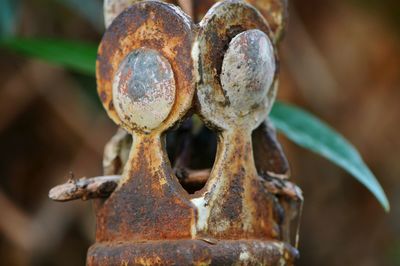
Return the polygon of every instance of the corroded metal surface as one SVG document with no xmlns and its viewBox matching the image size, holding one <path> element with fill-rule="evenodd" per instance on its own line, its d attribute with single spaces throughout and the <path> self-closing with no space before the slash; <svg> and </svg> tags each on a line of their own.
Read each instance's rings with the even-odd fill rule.
<svg viewBox="0 0 400 266">
<path fill-rule="evenodd" d="M 276 43 L 282 38 L 286 24 L 288 13 L 288 5 L 287 0 L 246 0 L 246 2 L 252 5 L 261 12 L 267 21 L 272 32 L 273 40 Z M 144 0 L 104 0 L 104 14 L 106 27 L 108 27 L 115 18 L 125 9 L 135 3 L 143 1 Z M 217 0 L 182 0 L 180 1 L 168 0 L 163 2 L 174 4 L 185 3 L 184 9 L 188 6 L 193 8 L 192 13 L 194 21 L 199 22 L 207 12 L 215 3 L 220 2 Z"/>
<path fill-rule="evenodd" d="M 191 238 L 191 229 L 195 213 L 182 188 L 174 176 L 168 163 L 163 156 L 163 149 L 160 138 L 152 138 L 155 136 L 146 136 L 141 138 L 137 136 L 132 146 L 131 154 L 124 171 L 123 176 L 116 191 L 103 203 L 97 209 L 97 229 L 96 238 L 98 242 L 117 241 L 132 241 L 147 240 Z"/>
<path fill-rule="evenodd" d="M 287 0 L 247 0 L 244 1 L 250 4 L 260 11 L 267 21 L 271 30 L 274 43 L 277 43 L 282 37 L 286 24 L 288 12 L 288 5 Z M 194 17 L 196 21 L 200 21 L 206 13 L 213 5 L 220 1 L 214 0 L 194 0 Z"/>
<path fill-rule="evenodd" d="M 213 265 L 217 266 L 234 265 L 266 265 L 270 266 L 287 265 L 292 265 L 298 252 L 289 245 L 276 241 L 247 240 L 229 241 L 220 241 L 213 246 L 202 240 L 170 240 L 168 241 L 160 241 L 137 243 L 116 243 L 111 246 L 99 243 L 91 247 L 88 253 L 88 264 L 91 265 Z"/>
<path fill-rule="evenodd" d="M 214 4 L 197 26 L 179 8 L 157 1 L 105 0 L 106 25 L 110 25 L 100 44 L 97 63 L 97 80 L 99 96 L 110 118 L 122 128 L 106 146 L 103 164 L 106 176 L 80 180 L 57 187 L 51 197 L 55 199 L 95 198 L 96 220 L 96 242 L 88 252 L 87 265 L 292 265 L 298 254 L 293 245 L 290 228 L 301 211 L 302 195 L 298 187 L 288 181 L 289 166 L 267 117 L 275 98 L 277 88 L 278 60 L 275 47 L 283 25 L 286 2 L 277 0 L 253 1 L 227 0 Z M 178 179 L 170 164 L 165 147 L 165 132 L 173 127 L 195 111 L 207 126 L 218 135 L 217 153 L 213 168 L 194 171 L 183 168 Z M 197 18 L 216 1 L 193 1 L 193 15 Z M 183 189 L 192 183 L 204 188 L 192 194 Z M 107 195 L 100 190 L 103 184 L 108 184 Z M 255 7 L 263 7 L 261 14 Z M 185 9 L 191 9 L 190 3 Z"/>
<path fill-rule="evenodd" d="M 193 54 L 198 67 L 197 78 L 197 101 L 198 111 L 210 127 L 219 130 L 218 147 L 215 163 L 205 188 L 191 200 L 196 206 L 199 211 L 196 229 L 198 234 L 226 239 L 260 238 L 271 239 L 277 239 L 280 233 L 274 215 L 274 201 L 273 196 L 263 191 L 254 162 L 251 138 L 252 131 L 265 119 L 272 105 L 275 95 L 275 89 L 273 82 L 276 72 L 276 59 L 273 47 L 268 36 L 270 32 L 267 24 L 255 9 L 241 1 L 226 1 L 215 5 L 206 15 L 200 24 L 201 28 L 199 32 Z"/>
<path fill-rule="evenodd" d="M 191 106 L 194 88 L 190 49 L 192 45 L 193 26 L 188 18 L 174 7 L 155 1 L 147 1 L 133 5 L 118 16 L 105 34 L 99 49 L 97 71 L 99 94 L 111 118 L 133 135 L 132 148 L 117 189 L 104 203 L 97 203 L 97 229 L 96 238 L 98 242 L 112 241 L 153 240 L 167 238 L 190 238 L 195 212 L 183 189 L 173 175 L 171 167 L 165 157 L 164 136 L 162 132 L 176 123 L 187 111 Z M 145 109 L 143 113 L 139 111 L 131 113 L 135 109 Z M 153 102 L 149 110 L 145 106 Z M 140 118 L 146 113 L 145 119 Z M 122 105 L 115 108 L 115 104 Z M 164 108 L 155 108 L 162 105 Z"/>
</svg>

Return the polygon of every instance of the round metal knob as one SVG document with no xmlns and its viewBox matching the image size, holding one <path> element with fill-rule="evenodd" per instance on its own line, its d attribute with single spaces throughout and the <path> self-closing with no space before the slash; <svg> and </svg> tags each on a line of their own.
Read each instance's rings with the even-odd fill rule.
<svg viewBox="0 0 400 266">
<path fill-rule="evenodd" d="M 247 114 L 264 103 L 267 94 L 270 89 L 273 82 L 276 69 L 275 59 L 273 46 L 270 40 L 266 34 L 259 30 L 250 30 L 241 33 L 234 37 L 230 43 L 227 51 L 224 57 L 221 75 L 221 85 L 228 102 L 238 116 L 243 116 Z"/>
<path fill-rule="evenodd" d="M 140 48 L 135 50 L 127 55 L 120 65 L 114 78 L 113 85 L 113 101 L 116 111 L 126 129 L 139 129 L 145 132 L 149 132 L 153 129 L 157 128 L 168 116 L 174 104 L 176 90 L 174 76 L 171 66 L 166 58 L 165 58 L 157 51 L 149 49 Z"/>
</svg>

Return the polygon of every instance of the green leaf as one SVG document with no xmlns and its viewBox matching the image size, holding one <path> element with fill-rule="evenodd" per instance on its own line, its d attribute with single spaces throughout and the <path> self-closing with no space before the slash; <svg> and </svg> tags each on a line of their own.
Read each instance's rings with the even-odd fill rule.
<svg viewBox="0 0 400 266">
<path fill-rule="evenodd" d="M 270 114 L 270 119 L 277 129 L 298 145 L 315 152 L 329 160 L 344 169 L 355 177 L 360 182 L 368 188 L 375 196 L 387 212 L 391 209 L 387 198 L 381 186 L 373 174 L 363 161 L 360 155 L 354 147 L 349 142 L 323 122 L 309 113 L 303 110 L 293 106 L 279 102 L 276 102 Z"/>
<path fill-rule="evenodd" d="M 80 42 L 68 41 L 53 39 L 35 39 L 13 38 L 9 38 L 0 41 L 0 47 L 4 47 L 26 55 L 48 61 L 68 68 L 89 75 L 95 75 L 95 65 L 97 53 L 97 45 Z"/>
</svg>

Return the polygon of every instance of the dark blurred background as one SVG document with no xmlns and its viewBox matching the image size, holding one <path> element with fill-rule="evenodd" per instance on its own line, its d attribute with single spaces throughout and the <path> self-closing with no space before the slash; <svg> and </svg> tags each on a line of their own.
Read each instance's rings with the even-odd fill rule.
<svg viewBox="0 0 400 266">
<path fill-rule="evenodd" d="M 301 257 L 296 265 L 400 265 L 400 136 L 400 0 L 305 0 L 290 2 L 290 18 L 287 33 L 280 48 L 281 68 L 279 98 L 309 110 L 330 124 L 355 144 L 381 183 L 391 201 L 392 211 L 387 215 L 369 192 L 349 175 L 324 159 L 290 143 L 284 137 L 280 138 L 292 167 L 292 179 L 304 190 L 305 204 L 301 229 L 300 247 Z M 102 171 L 101 166 L 103 146 L 114 133 L 117 128 L 106 115 L 97 98 L 95 81 L 92 77 L 64 69 L 1 49 L 0 54 L 0 201 L 0 265 L 84 265 L 87 248 L 93 242 L 95 222 L 90 202 L 54 203 L 47 198 L 48 189 L 67 180 L 70 170 L 78 177 L 99 175 Z M 0 0 L 0 34 L 30 37 L 50 37 L 98 43 L 104 30 L 101 0 Z"/>
</svg>

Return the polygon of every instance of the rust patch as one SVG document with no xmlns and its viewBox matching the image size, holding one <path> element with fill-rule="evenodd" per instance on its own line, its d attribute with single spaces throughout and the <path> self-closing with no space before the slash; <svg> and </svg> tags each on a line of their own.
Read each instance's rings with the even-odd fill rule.
<svg viewBox="0 0 400 266">
<path fill-rule="evenodd" d="M 287 265 L 293 265 L 294 261 L 298 256 L 297 250 L 289 246 L 279 242 L 255 240 L 221 241 L 215 244 L 211 244 L 198 240 L 181 240 L 177 241 L 148 241 L 141 243 L 109 243 L 97 244 L 91 247 L 88 254 L 87 264 L 90 265 L 213 265 L 217 266 L 222 265 L 266 265 L 270 266 Z"/>
<path fill-rule="evenodd" d="M 137 140 L 137 144 L 132 146 L 132 151 L 129 162 L 134 163 L 125 169 L 124 180 L 120 181 L 119 187 L 110 197 L 98 211 L 97 216 L 101 217 L 97 229 L 97 240 L 101 241 L 120 240 L 118 241 L 159 239 L 170 238 L 177 239 L 191 237 L 191 227 L 194 211 L 190 203 L 185 197 L 183 192 L 173 175 L 170 166 L 163 161 L 162 156 L 163 152 L 160 141 L 151 137 L 145 137 L 145 139 Z"/>
</svg>

